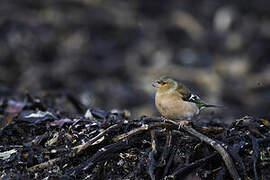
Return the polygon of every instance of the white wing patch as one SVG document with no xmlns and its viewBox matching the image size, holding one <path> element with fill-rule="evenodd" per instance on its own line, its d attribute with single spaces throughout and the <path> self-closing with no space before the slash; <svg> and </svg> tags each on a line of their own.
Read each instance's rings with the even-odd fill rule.
<svg viewBox="0 0 270 180">
<path fill-rule="evenodd" d="M 191 101 L 195 101 L 199 99 L 200 99 L 197 95 L 193 94 L 192 93 L 189 99 Z"/>
</svg>

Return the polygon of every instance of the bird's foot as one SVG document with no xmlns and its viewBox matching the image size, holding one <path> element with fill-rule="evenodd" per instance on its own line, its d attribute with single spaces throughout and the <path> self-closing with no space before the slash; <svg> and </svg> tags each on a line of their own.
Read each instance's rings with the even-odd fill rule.
<svg viewBox="0 0 270 180">
<path fill-rule="evenodd" d="M 168 121 L 170 119 L 163 117 L 165 116 L 161 116 L 161 120 L 164 122 Z"/>
<path fill-rule="evenodd" d="M 178 130 L 179 130 L 185 125 L 189 125 L 190 123 L 191 122 L 186 120 L 182 120 L 177 122 L 178 124 Z"/>
</svg>

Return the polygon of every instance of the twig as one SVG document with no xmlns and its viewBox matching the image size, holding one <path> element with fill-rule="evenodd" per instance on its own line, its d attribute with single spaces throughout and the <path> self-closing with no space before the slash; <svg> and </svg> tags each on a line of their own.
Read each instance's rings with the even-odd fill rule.
<svg viewBox="0 0 270 180">
<path fill-rule="evenodd" d="M 83 165 L 84 167 L 82 168 L 82 165 L 77 168 L 76 167 L 76 172 L 80 171 L 81 173 L 81 170 L 85 171 L 92 167 L 96 162 L 106 159 L 108 159 L 108 157 L 109 155 L 119 151 L 125 149 L 129 148 L 131 143 L 128 142 L 124 140 L 123 141 L 115 142 L 117 143 L 110 144 L 98 150 L 90 159 L 83 163 L 87 165 Z"/>
<path fill-rule="evenodd" d="M 149 129 L 149 126 L 145 124 L 144 123 L 141 127 L 134 129 L 126 133 L 120 135 L 114 138 L 113 139 L 114 143 L 115 142 L 119 141 L 127 137 L 136 135 L 145 131 Z"/>
<path fill-rule="evenodd" d="M 120 126 L 119 124 L 117 124 L 110 126 L 110 127 L 103 131 L 93 138 L 88 141 L 87 143 L 80 145 L 77 146 L 72 148 L 74 151 L 75 149 L 75 154 L 72 152 L 71 151 L 68 155 L 69 157 L 73 157 L 81 153 L 99 139 L 114 129 Z M 45 168 L 61 160 L 61 158 L 59 157 L 57 158 L 55 158 L 43 163 L 41 163 L 27 169 L 29 171 L 33 172 L 37 170 L 39 168 Z"/>
<path fill-rule="evenodd" d="M 181 128 L 183 130 L 195 136 L 201 140 L 202 141 L 208 144 L 214 148 L 216 150 L 217 150 L 222 157 L 225 163 L 225 164 L 229 171 L 231 175 L 234 180 L 238 180 L 241 179 L 238 173 L 230 156 L 227 152 L 222 146 L 222 145 L 218 143 L 210 138 L 200 133 L 194 129 L 190 126 L 186 125 L 183 125 L 179 127 L 179 124 L 174 121 L 170 120 L 166 120 L 166 122 L 161 122 L 148 125 L 145 124 L 138 128 L 130 131 L 127 133 L 122 134 L 112 139 L 116 142 L 124 138 L 130 137 L 136 135 L 145 131 L 151 129 L 155 127 L 167 127 L 177 129 Z M 153 120 L 151 119 L 155 120 L 152 116 L 150 119 Z M 158 120 L 159 120 L 159 118 L 155 119 Z"/>
<path fill-rule="evenodd" d="M 115 137 L 114 139 L 113 137 L 113 141 L 116 142 L 128 137 L 130 137 L 144 132 L 145 131 L 146 131 L 155 127 L 171 127 L 175 126 L 175 128 L 179 127 L 174 125 L 175 124 L 171 124 L 164 122 L 157 122 L 159 123 L 155 123 L 150 125 L 144 124 L 140 127 L 132 130 L 126 133 L 124 133 Z"/>
<path fill-rule="evenodd" d="M 223 180 L 224 178 L 225 173 L 226 169 L 227 168 L 223 167 L 217 172 L 216 180 Z"/>
<path fill-rule="evenodd" d="M 166 143 L 164 147 L 164 148 L 159 164 L 158 162 L 158 166 L 162 167 L 163 166 L 166 164 L 166 160 L 170 146 L 171 146 L 172 136 L 172 132 L 171 130 L 167 130 Z"/>
<path fill-rule="evenodd" d="M 224 129 L 223 127 L 199 127 L 198 126 L 194 127 L 194 128 L 202 132 L 207 133 L 212 133 L 217 134 L 221 133 Z"/>
<path fill-rule="evenodd" d="M 157 153 L 156 144 L 155 131 L 156 130 L 150 130 L 151 138 L 152 150 L 154 153 L 155 155 Z"/>
<path fill-rule="evenodd" d="M 173 148 L 171 154 L 170 152 L 170 156 L 167 164 L 166 165 L 163 175 L 163 177 L 167 175 L 170 167 L 174 158 L 174 157 L 176 153 L 176 148 Z"/>
<path fill-rule="evenodd" d="M 46 168 L 52 165 L 61 160 L 61 157 L 57 157 L 59 158 L 55 158 L 43 163 L 38 164 L 27 169 L 27 170 L 31 172 L 35 172 L 36 170 Z"/>
<path fill-rule="evenodd" d="M 257 170 L 256 169 L 257 160 L 259 151 L 259 147 L 257 139 L 253 136 L 252 135 L 248 135 L 250 138 L 252 142 L 253 154 L 253 168 L 255 180 L 258 180 Z"/>
<path fill-rule="evenodd" d="M 258 143 L 269 143 L 270 141 L 270 137 L 265 137 L 267 138 L 261 138 L 257 139 Z"/>
<path fill-rule="evenodd" d="M 155 160 L 154 156 L 157 152 L 156 147 L 155 135 L 155 131 L 154 130 L 150 130 L 151 135 L 151 139 L 152 149 L 150 153 L 149 154 L 149 158 L 147 171 L 150 176 L 151 180 L 155 180 L 155 176 L 154 172 L 155 168 Z"/>
<path fill-rule="evenodd" d="M 177 175 L 179 175 L 181 173 L 186 173 L 188 170 L 196 168 L 201 165 L 201 164 L 206 162 L 215 157 L 218 153 L 216 152 L 208 156 L 199 160 L 193 162 L 189 164 L 184 166 L 184 168 L 182 164 L 178 166 L 174 172 L 170 175 L 164 178 L 166 179 L 170 178 L 175 179 Z"/>
<path fill-rule="evenodd" d="M 84 144 L 80 145 L 77 146 L 72 148 L 74 151 L 75 149 L 77 154 L 78 152 L 78 154 L 82 152 L 87 148 L 93 144 L 95 142 L 106 134 L 114 129 L 118 128 L 120 125 L 118 124 L 117 124 L 110 126 L 110 127 L 103 131 L 93 138 L 89 140 L 89 141 Z"/>
<path fill-rule="evenodd" d="M 222 157 L 231 175 L 234 180 L 238 180 L 241 179 L 236 169 L 230 156 L 222 146 L 222 145 L 218 143 L 210 138 L 196 131 L 196 130 L 189 126 L 185 125 L 184 124 L 181 128 L 184 130 L 197 137 L 202 141 L 203 141 L 208 144 L 212 146 L 215 150 L 217 150 Z"/>
<path fill-rule="evenodd" d="M 228 150 L 228 151 L 231 155 L 234 160 L 238 163 L 239 167 L 240 169 L 241 167 L 240 171 L 242 171 L 243 176 L 247 176 L 246 168 L 242 158 L 240 157 L 239 153 L 241 149 L 241 147 L 243 147 L 246 142 L 242 141 L 238 142 L 240 143 L 234 144 L 234 145 L 229 147 Z"/>
<path fill-rule="evenodd" d="M 161 117 L 149 116 L 145 116 L 147 117 L 143 117 L 142 120 L 142 121 L 146 123 L 149 122 L 162 122 L 163 121 Z"/>
</svg>

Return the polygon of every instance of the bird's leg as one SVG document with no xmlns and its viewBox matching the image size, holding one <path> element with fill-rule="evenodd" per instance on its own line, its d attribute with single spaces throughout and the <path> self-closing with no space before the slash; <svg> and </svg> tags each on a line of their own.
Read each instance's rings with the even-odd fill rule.
<svg viewBox="0 0 270 180">
<path fill-rule="evenodd" d="M 189 125 L 190 123 L 190 121 L 186 120 L 179 120 L 181 121 L 177 121 L 178 125 L 178 130 L 179 130 L 185 125 Z"/>
<path fill-rule="evenodd" d="M 161 116 L 161 118 L 163 121 L 164 122 L 168 121 L 169 119 L 163 116 Z"/>
<path fill-rule="evenodd" d="M 164 122 L 170 122 L 174 124 L 175 123 L 179 124 L 178 125 L 178 129 L 181 129 L 182 126 L 190 124 L 190 119 L 189 118 L 187 119 L 171 120 L 163 116 L 161 116 L 161 118 L 163 121 Z"/>
</svg>

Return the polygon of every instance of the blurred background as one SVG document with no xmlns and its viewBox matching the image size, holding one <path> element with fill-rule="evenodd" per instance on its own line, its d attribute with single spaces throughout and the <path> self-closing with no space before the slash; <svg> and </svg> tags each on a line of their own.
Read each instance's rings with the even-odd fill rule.
<svg viewBox="0 0 270 180">
<path fill-rule="evenodd" d="M 149 0 L 145 1 L 139 0 L 55 0 L 51 1 L 13 0 L 1 0 L 0 5 L 0 97 L 11 97 L 28 92 L 33 95 L 45 98 L 49 94 L 71 94 L 86 107 L 105 109 L 127 109 L 136 117 L 143 115 L 158 115 L 154 105 L 154 90 L 151 85 L 151 81 L 163 75 L 168 75 L 182 82 L 194 92 L 201 96 L 206 102 L 224 105 L 228 108 L 218 111 L 213 109 L 204 111 L 201 116 L 212 117 L 227 121 L 247 115 L 265 118 L 270 118 L 270 1 L 265 0 L 259 1 L 218 1 L 206 0 L 202 1 L 190 0 Z"/>
</svg>

